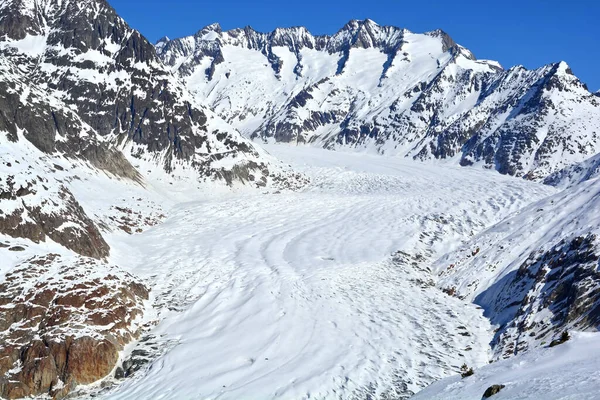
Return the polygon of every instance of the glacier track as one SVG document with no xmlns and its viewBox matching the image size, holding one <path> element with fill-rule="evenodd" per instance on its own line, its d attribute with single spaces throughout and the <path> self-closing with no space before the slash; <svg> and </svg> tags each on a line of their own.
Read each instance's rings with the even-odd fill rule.
<svg viewBox="0 0 600 400">
<path fill-rule="evenodd" d="M 132 377 L 108 387 L 88 389 L 105 399 L 331 399 L 404 399 L 440 378 L 455 374 L 463 363 L 479 366 L 489 363 L 492 328 L 479 307 L 443 293 L 436 285 L 436 277 L 428 267 L 442 255 L 467 242 L 469 238 L 531 202 L 555 193 L 553 188 L 483 170 L 417 163 L 397 158 L 328 151 L 306 147 L 271 145 L 266 149 L 308 176 L 312 183 L 301 192 L 207 194 L 194 201 L 173 202 L 165 222 L 138 235 L 115 233 L 107 237 L 113 250 L 111 260 L 148 282 L 157 312 L 156 325 L 147 336 L 155 355 Z M 135 345 L 126 351 L 136 353 Z"/>
</svg>

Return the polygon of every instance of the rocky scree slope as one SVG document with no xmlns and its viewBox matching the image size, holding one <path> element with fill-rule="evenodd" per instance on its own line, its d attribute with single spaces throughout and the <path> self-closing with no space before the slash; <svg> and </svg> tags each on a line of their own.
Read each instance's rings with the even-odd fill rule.
<svg viewBox="0 0 600 400">
<path fill-rule="evenodd" d="M 260 33 L 249 27 L 224 32 L 217 23 L 206 27 L 193 36 L 172 40 L 163 38 L 155 45 L 160 59 L 182 78 L 197 98 L 249 137 L 282 142 L 307 143 L 332 149 L 347 147 L 420 159 L 451 159 L 463 165 L 479 164 L 506 174 L 538 179 L 600 152 L 600 99 L 573 75 L 568 65 L 562 62 L 531 70 L 518 66 L 505 70 L 496 62 L 476 59 L 472 53 L 456 43 L 442 30 L 417 35 L 405 29 L 379 25 L 370 20 L 353 20 L 332 36 L 314 36 L 302 27 L 278 29 L 270 33 Z"/>
</svg>

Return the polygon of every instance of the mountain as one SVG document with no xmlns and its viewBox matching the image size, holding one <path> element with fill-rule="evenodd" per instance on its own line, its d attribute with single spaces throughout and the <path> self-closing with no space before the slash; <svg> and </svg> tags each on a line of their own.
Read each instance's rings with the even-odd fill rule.
<svg viewBox="0 0 600 400">
<path fill-rule="evenodd" d="M 544 180 L 544 183 L 550 185 L 562 188 L 572 186 L 600 176 L 600 154 L 598 154 L 584 161 L 572 165 L 550 175 Z"/>
<path fill-rule="evenodd" d="M 277 29 L 270 33 L 258 33 L 250 27 L 225 31 L 217 24 L 207 26 L 193 36 L 174 40 L 162 39 L 155 45 L 160 59 L 182 78 L 197 98 L 247 136 L 264 141 L 306 143 L 331 149 L 350 148 L 419 159 L 451 159 L 462 165 L 478 164 L 505 174 L 538 179 L 600 152 L 600 99 L 573 75 L 567 64 L 562 62 L 531 70 L 518 66 L 505 70 L 496 62 L 476 59 L 472 53 L 456 43 L 442 30 L 417 35 L 405 29 L 379 25 L 369 19 L 362 21 L 352 20 L 333 36 L 313 36 L 303 27 Z"/>
<path fill-rule="evenodd" d="M 596 331 L 600 325 L 599 113 L 600 98 L 586 89 L 563 62 L 530 71 L 518 66 L 505 71 L 497 62 L 480 60 L 441 30 L 421 34 L 353 19 L 333 36 L 314 36 L 301 26 L 262 34 L 249 27 L 227 31 L 213 23 L 192 37 L 151 43 L 120 18 L 105 0 L 0 0 L 0 257 L 0 398 L 99 398 L 130 399 L 158 397 L 406 399 L 436 380 L 458 373 L 463 363 L 510 381 L 517 361 L 556 356 L 559 367 L 571 353 L 544 348 L 565 331 Z M 452 381 L 448 390 L 482 394 L 471 378 L 464 386 Z M 572 333 L 576 343 L 598 347 L 591 335 Z M 596 365 L 587 357 L 581 371 L 586 374 Z M 263 146 L 294 166 L 287 166 L 264 150 Z M 530 179 L 516 179 L 469 165 Z"/>
<path fill-rule="evenodd" d="M 0 231 L 9 235 L 43 240 L 47 235 L 83 255 L 101 258 L 108 255 L 108 249 L 97 246 L 101 238 L 65 185 L 52 178 L 53 166 L 45 161 L 48 157 L 61 157 L 107 173 L 116 178 L 134 181 L 144 185 L 151 181 L 178 183 L 193 186 L 203 182 L 219 181 L 226 185 L 243 184 L 256 187 L 291 185 L 296 178 L 279 163 L 197 102 L 157 58 L 155 48 L 138 32 L 130 28 L 104 0 L 67 1 L 59 0 L 2 0 L 0 7 L 0 143 L 7 151 L 2 153 L 3 168 L 8 178 L 2 183 L 4 199 L 17 203 L 0 216 Z M 65 232 L 60 233 L 68 239 L 60 239 L 55 230 L 66 220 L 71 220 L 80 215 L 80 230 L 91 239 L 82 247 Z M 22 161 L 29 164 L 29 168 L 11 168 L 13 155 L 25 157 Z M 48 211 L 51 204 L 55 211 L 37 216 L 36 207 Z M 49 214 L 55 222 L 48 223 Z"/>
<path fill-rule="evenodd" d="M 193 175 L 199 180 L 220 179 L 231 185 L 234 181 L 250 182 L 261 187 L 278 174 L 278 166 L 266 154 L 243 138 L 233 129 L 196 102 L 188 92 L 157 58 L 154 47 L 138 32 L 131 29 L 104 0 L 69 1 L 53 0 L 3 0 L 0 4 L 0 50 L 1 54 L 0 87 L 2 98 L 0 121 L 2 130 L 7 132 L 2 143 L 16 142 L 23 137 L 45 153 L 57 153 L 86 160 L 94 166 L 118 176 L 136 179 L 139 173 L 130 164 L 147 164 L 149 168 L 163 168 L 166 174 Z"/>
</svg>

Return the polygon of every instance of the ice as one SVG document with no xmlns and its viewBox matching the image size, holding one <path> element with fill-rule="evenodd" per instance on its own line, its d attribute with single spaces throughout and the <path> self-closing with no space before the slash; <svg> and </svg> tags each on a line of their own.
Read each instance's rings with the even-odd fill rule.
<svg viewBox="0 0 600 400">
<path fill-rule="evenodd" d="M 390 256 L 398 250 L 430 260 L 457 246 L 467 237 L 530 202 L 555 191 L 551 188 L 482 171 L 435 167 L 396 158 L 332 152 L 303 147 L 272 145 L 266 149 L 311 177 L 313 183 L 301 193 L 225 195 L 174 205 L 166 222 L 139 235 L 108 237 L 113 251 L 111 261 L 148 281 L 162 320 L 152 334 L 178 343 L 175 347 L 153 362 L 149 368 L 104 396 L 111 399 L 158 398 L 178 398 L 267 399 L 348 397 L 374 391 L 375 396 L 396 391 L 417 391 L 439 378 L 453 374 L 463 362 L 478 366 L 488 363 L 491 329 L 479 308 L 444 294 L 436 287 L 422 283 L 435 278 L 427 272 L 427 263 L 414 264 Z M 467 329 L 469 337 L 458 334 Z"/>
</svg>

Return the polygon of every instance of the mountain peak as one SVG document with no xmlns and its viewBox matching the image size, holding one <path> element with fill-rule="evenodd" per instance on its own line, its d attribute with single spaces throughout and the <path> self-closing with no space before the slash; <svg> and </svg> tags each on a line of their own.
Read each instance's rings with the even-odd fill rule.
<svg viewBox="0 0 600 400">
<path fill-rule="evenodd" d="M 220 33 L 222 32 L 222 28 L 220 24 L 217 22 L 215 22 L 203 28 L 202 31 L 214 31 L 218 33 Z"/>
<path fill-rule="evenodd" d="M 17 40 L 24 39 L 27 35 L 40 36 L 46 36 L 56 32 L 52 29 L 52 25 L 80 25 L 79 29 L 100 15 L 126 25 L 106 0 L 20 0 L 14 1 L 0 0 L 0 36 L 6 36 Z"/>
<path fill-rule="evenodd" d="M 368 18 L 367 19 L 361 20 L 357 19 L 353 19 L 348 22 L 344 25 L 340 31 L 355 31 L 359 30 L 364 27 L 371 28 L 379 27 L 379 25 L 374 21 Z"/>
<path fill-rule="evenodd" d="M 556 70 L 557 73 L 562 74 L 570 75 L 574 75 L 569 65 L 564 61 L 561 61 L 555 64 Z"/>
</svg>

